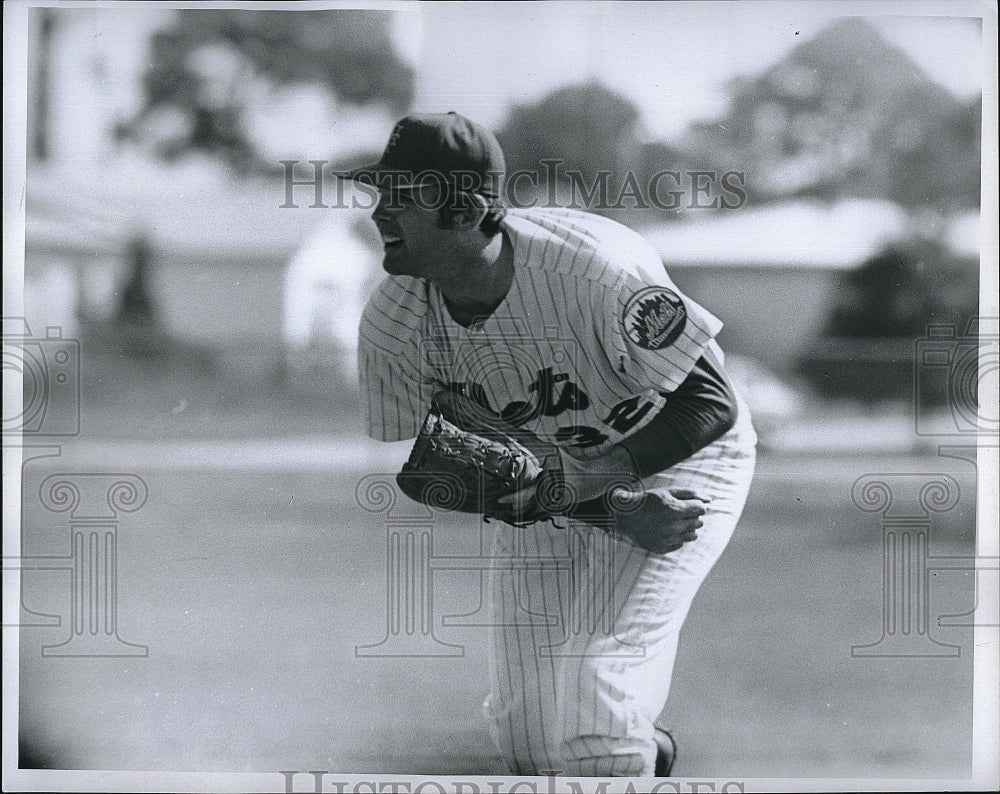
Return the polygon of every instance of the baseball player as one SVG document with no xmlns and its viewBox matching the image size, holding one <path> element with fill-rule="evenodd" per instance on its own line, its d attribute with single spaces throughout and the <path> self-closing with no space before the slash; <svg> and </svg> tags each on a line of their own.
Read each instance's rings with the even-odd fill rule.
<svg viewBox="0 0 1000 794">
<path fill-rule="evenodd" d="M 360 328 L 359 367 L 364 421 L 369 435 L 388 442 L 415 437 L 437 389 L 457 388 L 500 417 L 557 445 L 565 484 L 576 504 L 567 514 L 526 523 L 492 521 L 490 694 L 483 706 L 495 740 L 512 774 L 561 774 L 579 776 L 641 776 L 669 774 L 673 739 L 657 726 L 667 700 L 681 626 L 700 585 L 727 544 L 742 510 L 754 469 L 755 434 L 745 405 L 726 378 L 723 353 L 714 340 L 722 322 L 677 290 L 652 247 L 621 224 L 588 213 L 558 208 L 506 209 L 502 201 L 505 169 L 502 150 L 491 132 L 455 113 L 411 116 L 399 121 L 378 164 L 347 175 L 378 189 L 380 198 L 372 217 L 383 239 L 385 278 L 365 308 Z M 506 500 L 517 506 L 535 497 L 529 489 Z"/>
</svg>

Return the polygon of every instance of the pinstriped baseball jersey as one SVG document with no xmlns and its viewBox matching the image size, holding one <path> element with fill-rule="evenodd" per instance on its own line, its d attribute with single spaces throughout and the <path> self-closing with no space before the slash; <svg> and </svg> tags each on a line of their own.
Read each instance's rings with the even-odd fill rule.
<svg viewBox="0 0 1000 794">
<path fill-rule="evenodd" d="M 387 277 L 364 309 L 359 338 L 359 369 L 363 398 L 362 412 L 368 434 L 379 440 L 395 441 L 415 437 L 436 389 L 458 384 L 489 409 L 586 459 L 642 427 L 665 403 L 661 393 L 676 390 L 702 354 L 721 362 L 722 353 L 713 339 L 723 323 L 678 290 L 665 271 L 655 250 L 637 234 L 609 219 L 568 209 L 510 210 L 502 226 L 513 247 L 514 279 L 508 294 L 493 314 L 467 328 L 451 320 L 440 291 L 428 281 L 405 276 Z M 736 449 L 752 448 L 753 438 L 740 424 L 715 444 Z"/>
<path fill-rule="evenodd" d="M 467 327 L 454 322 L 437 287 L 423 279 L 395 275 L 384 280 L 365 309 L 359 334 L 359 366 L 366 431 L 375 438 L 391 442 L 415 437 L 437 389 L 461 385 L 469 395 L 510 421 L 564 446 L 576 457 L 594 456 L 650 422 L 703 355 L 721 365 L 722 353 L 714 339 L 722 323 L 675 287 L 654 250 L 639 235 L 608 219 L 567 209 L 509 211 L 502 227 L 513 249 L 514 276 L 506 297 L 490 316 Z M 755 437 L 744 403 L 735 426 L 721 438 L 679 464 L 646 480 L 647 487 L 688 489 L 710 501 L 698 538 L 669 555 L 656 555 L 584 522 L 552 519 L 523 529 L 495 521 L 489 580 L 492 611 L 490 669 L 491 693 L 485 708 L 493 736 L 512 773 L 538 773 L 556 769 L 572 775 L 649 775 L 655 762 L 654 725 L 668 696 L 680 628 L 697 590 L 733 533 L 752 479 Z"/>
</svg>

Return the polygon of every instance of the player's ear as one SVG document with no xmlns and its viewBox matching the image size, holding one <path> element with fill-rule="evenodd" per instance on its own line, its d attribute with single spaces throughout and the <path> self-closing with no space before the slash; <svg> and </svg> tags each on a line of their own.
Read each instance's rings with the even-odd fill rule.
<svg viewBox="0 0 1000 794">
<path fill-rule="evenodd" d="M 475 193 L 462 193 L 455 205 L 449 212 L 452 228 L 465 230 L 478 228 L 489 210 L 488 204 L 485 198 Z"/>
</svg>

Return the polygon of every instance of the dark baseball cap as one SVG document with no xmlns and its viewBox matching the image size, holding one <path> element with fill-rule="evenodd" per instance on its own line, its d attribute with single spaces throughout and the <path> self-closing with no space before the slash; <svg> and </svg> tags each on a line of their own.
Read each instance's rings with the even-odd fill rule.
<svg viewBox="0 0 1000 794">
<path fill-rule="evenodd" d="M 395 125 L 379 162 L 339 175 L 366 184 L 394 189 L 404 189 L 427 183 L 448 183 L 459 190 L 476 193 L 492 198 L 500 198 L 505 174 L 505 162 L 503 152 L 494 134 L 484 127 L 454 112 L 439 114 L 423 114 L 406 116 Z"/>
</svg>

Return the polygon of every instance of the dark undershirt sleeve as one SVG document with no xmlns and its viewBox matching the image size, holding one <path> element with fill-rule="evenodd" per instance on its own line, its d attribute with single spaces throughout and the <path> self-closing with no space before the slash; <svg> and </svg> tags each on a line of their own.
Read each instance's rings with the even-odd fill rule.
<svg viewBox="0 0 1000 794">
<path fill-rule="evenodd" d="M 620 442 L 631 454 L 639 476 L 643 478 L 662 471 L 685 459 L 719 438 L 735 425 L 738 410 L 734 393 L 724 374 L 703 356 L 682 384 L 672 393 L 663 393 L 665 404 L 653 419 L 640 430 Z"/>
<path fill-rule="evenodd" d="M 735 424 L 738 410 L 734 393 L 723 373 L 702 357 L 677 391 L 662 394 L 666 403 L 647 425 L 618 444 L 631 455 L 636 473 L 641 479 L 663 471 L 685 459 L 723 435 Z M 604 498 L 595 498 L 574 504 L 566 515 L 608 529 L 614 521 Z"/>
</svg>

